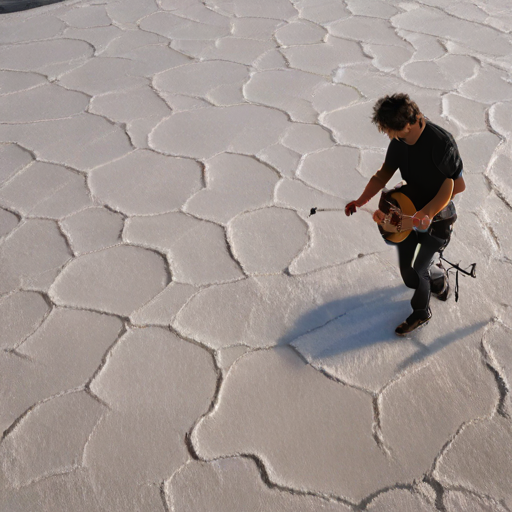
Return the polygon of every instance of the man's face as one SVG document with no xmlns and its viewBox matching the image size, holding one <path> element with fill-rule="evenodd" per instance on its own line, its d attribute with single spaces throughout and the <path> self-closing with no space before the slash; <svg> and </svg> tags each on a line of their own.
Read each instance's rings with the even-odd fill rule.
<svg viewBox="0 0 512 512">
<path fill-rule="evenodd" d="M 408 122 L 403 129 L 398 131 L 387 127 L 382 127 L 382 131 L 387 134 L 390 140 L 394 139 L 405 138 L 411 130 L 411 126 Z"/>
</svg>

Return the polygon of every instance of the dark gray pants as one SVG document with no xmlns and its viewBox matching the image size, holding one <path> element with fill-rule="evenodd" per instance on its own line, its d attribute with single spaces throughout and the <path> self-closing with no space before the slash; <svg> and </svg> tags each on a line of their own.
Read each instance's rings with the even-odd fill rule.
<svg viewBox="0 0 512 512">
<path fill-rule="evenodd" d="M 413 313 L 419 318 L 426 318 L 428 314 L 429 305 L 431 293 L 431 279 L 437 278 L 442 274 L 442 270 L 437 267 L 432 265 L 435 254 L 446 247 L 450 239 L 443 239 L 433 236 L 427 232 L 422 233 L 413 230 L 410 235 L 403 241 L 397 245 L 399 260 L 399 266 L 402 278 L 406 286 L 415 290 L 411 302 Z M 418 255 L 414 256 L 419 245 Z"/>
</svg>

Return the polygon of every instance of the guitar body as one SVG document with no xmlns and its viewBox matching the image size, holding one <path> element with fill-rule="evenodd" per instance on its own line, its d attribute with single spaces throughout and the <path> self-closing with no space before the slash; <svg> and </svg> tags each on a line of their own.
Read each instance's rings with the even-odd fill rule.
<svg viewBox="0 0 512 512">
<path fill-rule="evenodd" d="M 396 244 L 401 242 L 407 238 L 412 230 L 412 217 L 417 211 L 415 205 L 410 197 L 411 191 L 407 185 L 400 185 L 391 190 L 383 190 L 379 203 L 379 209 L 387 216 L 382 224 L 378 224 L 378 228 L 385 241 Z"/>
</svg>

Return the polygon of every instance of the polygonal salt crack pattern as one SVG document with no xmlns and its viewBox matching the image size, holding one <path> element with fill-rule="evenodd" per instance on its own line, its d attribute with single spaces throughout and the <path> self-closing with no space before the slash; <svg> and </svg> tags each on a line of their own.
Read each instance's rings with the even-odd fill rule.
<svg viewBox="0 0 512 512">
<path fill-rule="evenodd" d="M 80 465 L 84 447 L 91 432 L 102 415 L 102 407 L 99 403 L 84 392 L 78 392 L 61 396 L 40 405 L 21 421 L 16 430 L 2 442 L 0 451 L 4 464 L 4 473 L 13 487 L 20 487 L 44 477 L 68 472 Z M 34 436 L 40 440 L 39 448 L 34 450 L 32 444 L 27 440 Z M 60 430 L 65 428 L 66 435 Z"/>
<path fill-rule="evenodd" d="M 54 302 L 64 305 L 68 304 L 77 307 L 109 312 L 126 316 L 160 292 L 168 284 L 168 276 L 167 267 L 164 259 L 160 254 L 137 247 L 125 245 L 119 245 L 114 247 L 83 255 L 73 260 L 62 272 L 52 286 L 49 293 Z M 142 271 L 138 270 L 139 266 L 143 267 Z"/>
<path fill-rule="evenodd" d="M 170 262 L 171 271 L 176 281 L 197 285 L 209 284 L 240 279 L 244 274 L 231 256 L 226 241 L 225 230 L 219 225 L 191 217 L 181 213 L 171 213 L 162 215 L 145 217 L 134 217 L 127 222 L 124 236 L 128 241 L 157 249 L 166 254 Z"/>
<path fill-rule="evenodd" d="M 0 200 L 4 206 L 10 208 L 27 217 L 42 217 L 58 219 L 76 212 L 92 204 L 84 176 L 60 166 L 46 163 L 34 162 L 21 171 L 0 189 Z"/>
<path fill-rule="evenodd" d="M 67 90 L 54 84 L 48 84 L 0 97 L 0 115 L 4 123 L 24 123 L 43 120 L 65 118 L 83 112 L 87 107 L 89 103 L 89 98 L 84 94 Z M 28 104 L 34 106 L 29 110 L 23 109 L 23 106 Z"/>
<path fill-rule="evenodd" d="M 499 511 L 511 509 L 512 268 L 510 227 L 512 220 L 512 18 L 508 1 L 251 0 L 71 0 L 0 17 L 0 509 L 62 512 L 271 511 Z M 408 92 L 428 118 L 453 132 L 461 151 L 467 190 L 456 199 L 459 217 L 446 255 L 452 262 L 478 262 L 478 280 L 460 278 L 460 302 L 431 303 L 433 318 L 428 327 L 398 341 L 392 330 L 408 314 L 410 293 L 402 284 L 393 251 L 383 243 L 371 219 L 375 199 L 354 217 L 344 216 L 344 205 L 356 197 L 383 161 L 388 141 L 369 122 L 376 98 L 395 92 Z"/>
<path fill-rule="evenodd" d="M 197 162 L 192 160 L 167 157 L 149 151 L 141 150 L 133 152 L 118 160 L 98 167 L 90 173 L 89 181 L 93 194 L 114 209 L 130 215 L 147 215 L 163 213 L 179 209 L 191 195 L 201 188 L 201 169 Z"/>
<path fill-rule="evenodd" d="M 199 217 L 222 223 L 226 223 L 237 215 L 248 210 L 272 205 L 273 193 L 279 178 L 278 174 L 271 168 L 251 158 L 245 156 L 223 153 L 207 161 L 206 176 L 208 186 L 192 196 L 186 205 L 186 211 Z"/>
</svg>

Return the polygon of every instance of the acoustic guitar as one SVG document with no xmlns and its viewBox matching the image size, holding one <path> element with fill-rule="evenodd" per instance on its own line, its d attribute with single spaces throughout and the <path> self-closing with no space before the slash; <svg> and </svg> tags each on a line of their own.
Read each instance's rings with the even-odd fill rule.
<svg viewBox="0 0 512 512">
<path fill-rule="evenodd" d="M 408 185 L 400 184 L 392 190 L 383 189 L 379 202 L 379 208 L 385 215 L 384 221 L 380 224 L 378 224 L 378 228 L 382 236 L 387 242 L 396 243 L 400 243 L 408 237 L 413 228 L 413 223 L 412 218 L 417 210 L 410 196 L 411 192 Z"/>
</svg>

